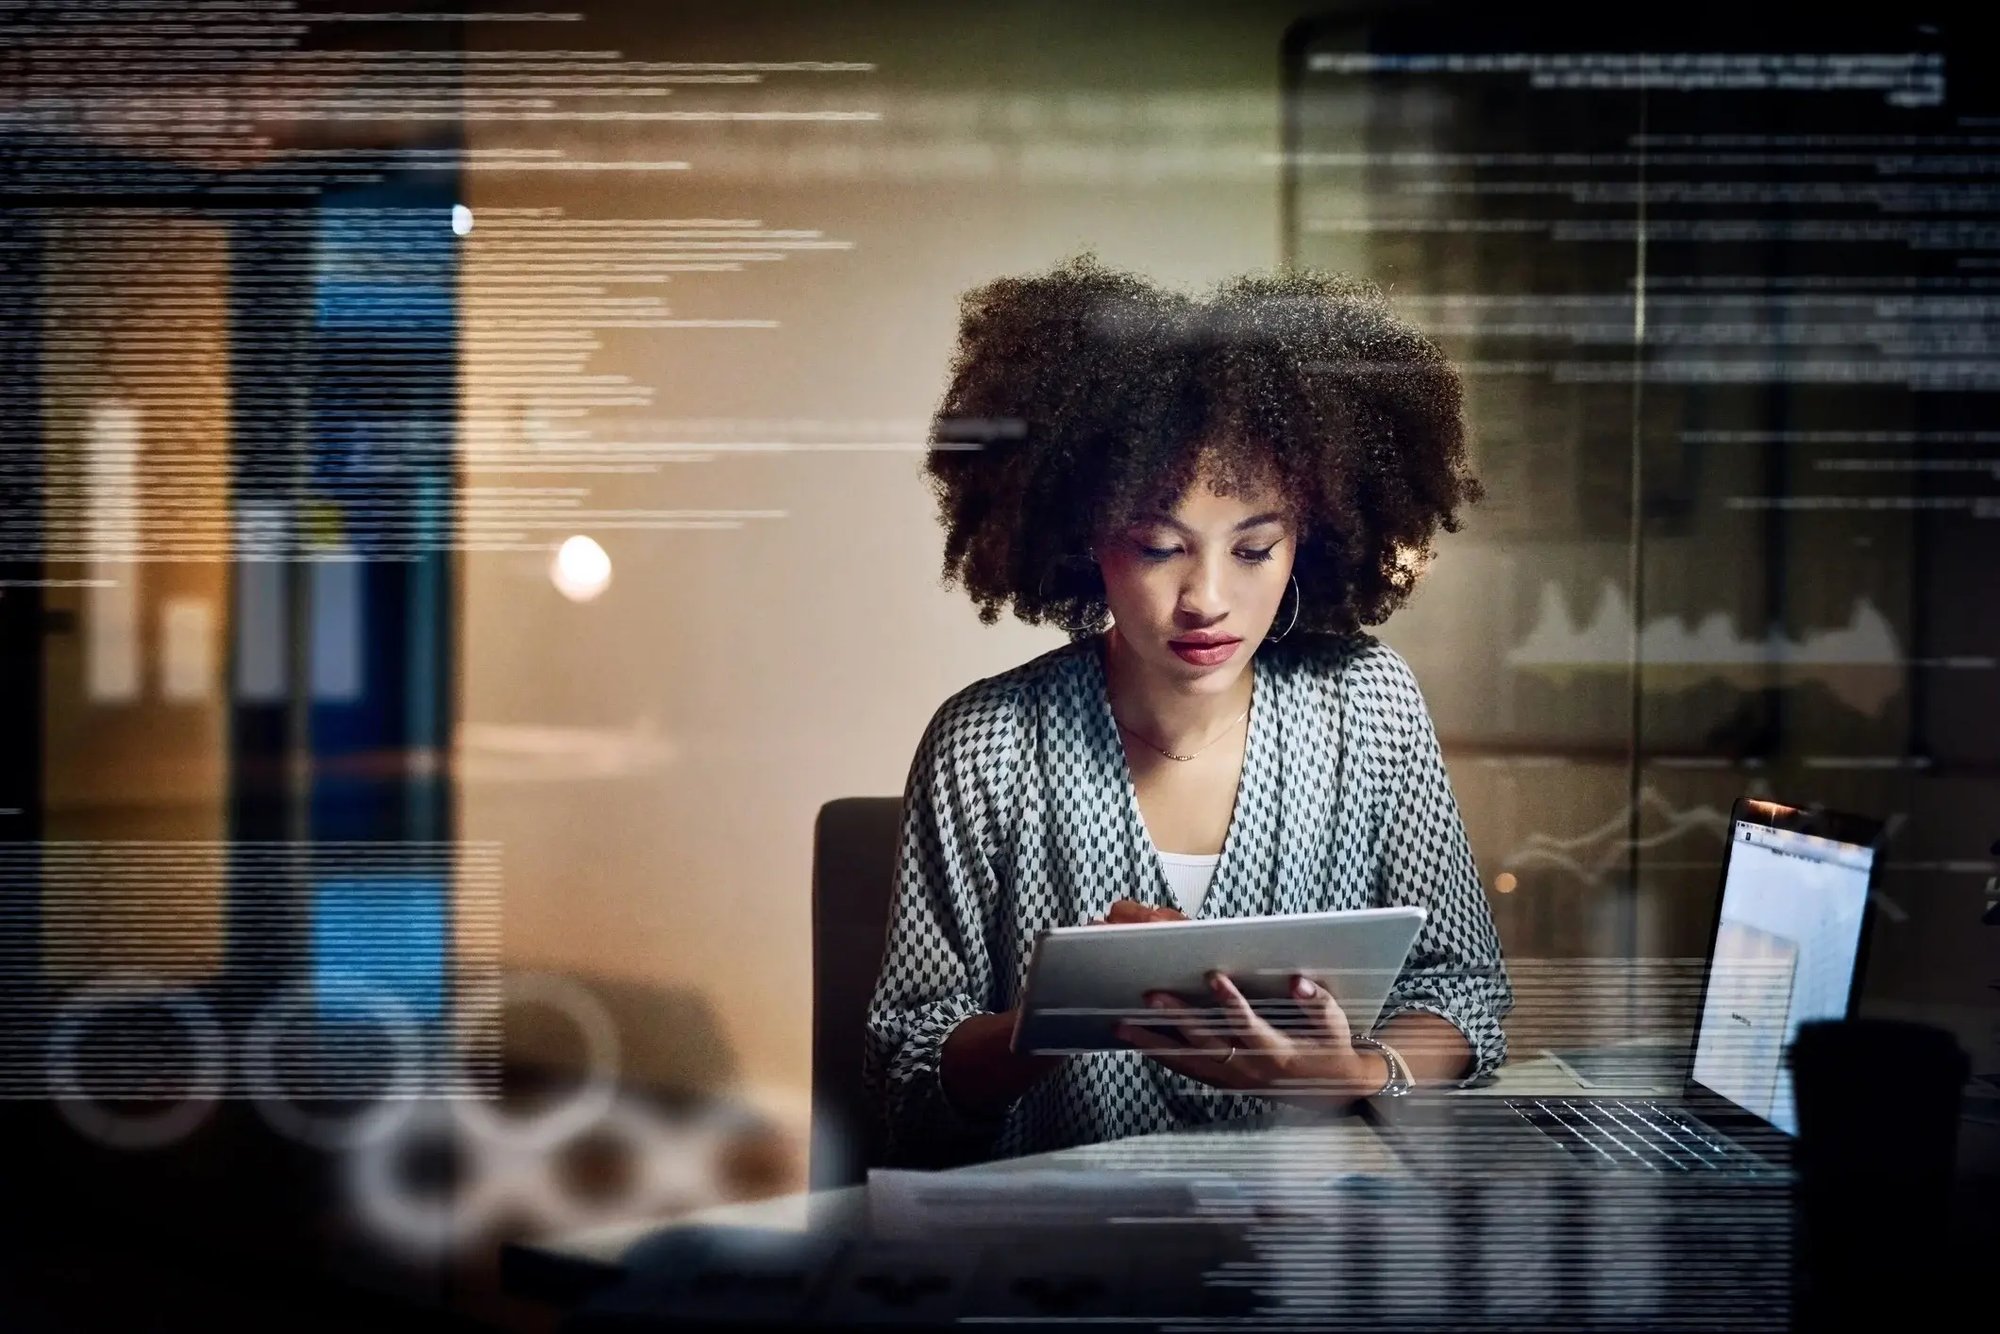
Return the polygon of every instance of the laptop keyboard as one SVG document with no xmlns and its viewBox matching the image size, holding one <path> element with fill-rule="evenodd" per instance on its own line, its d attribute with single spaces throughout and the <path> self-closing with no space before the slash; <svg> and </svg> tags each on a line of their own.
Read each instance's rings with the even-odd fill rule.
<svg viewBox="0 0 2000 1334">
<path fill-rule="evenodd" d="M 1648 1100 L 1520 1098 L 1506 1100 L 1507 1106 L 1589 1165 L 1607 1169 L 1648 1170 L 1664 1173 L 1717 1170 L 1752 1175 L 1766 1170 L 1763 1162 L 1670 1105 Z"/>
</svg>

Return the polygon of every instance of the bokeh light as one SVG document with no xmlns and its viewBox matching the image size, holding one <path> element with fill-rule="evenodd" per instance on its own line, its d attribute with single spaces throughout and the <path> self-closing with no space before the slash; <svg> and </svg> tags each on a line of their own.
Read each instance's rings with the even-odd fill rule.
<svg viewBox="0 0 2000 1334">
<path fill-rule="evenodd" d="M 592 600 L 602 594 L 610 582 L 612 571 L 610 558 L 598 542 L 586 535 L 575 535 L 562 542 L 551 564 L 551 578 L 557 590 L 572 601 L 583 602 Z"/>
</svg>

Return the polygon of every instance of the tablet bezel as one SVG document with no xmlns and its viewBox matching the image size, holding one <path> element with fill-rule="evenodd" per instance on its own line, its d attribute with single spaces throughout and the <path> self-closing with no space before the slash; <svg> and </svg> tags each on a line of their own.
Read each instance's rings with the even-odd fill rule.
<svg viewBox="0 0 2000 1334">
<path fill-rule="evenodd" d="M 1097 941 L 1109 958 L 1106 966 L 1139 976 L 1129 942 L 1151 933 L 1175 933 L 1190 937 L 1214 936 L 1210 959 L 1233 960 L 1230 971 L 1272 977 L 1304 972 L 1342 996 L 1345 980 L 1335 974 L 1363 974 L 1386 978 L 1377 996 L 1371 986 L 1366 994 L 1342 998 L 1355 1032 L 1367 1033 L 1379 1016 L 1429 915 L 1420 905 L 1393 905 L 1322 912 L 1046 927 L 1038 932 L 1015 1008 L 1016 1018 L 1008 1043 L 1014 1053 L 1072 1054 L 1133 1049 L 1107 1034 L 1101 1043 L 1052 1047 L 1023 1047 L 1022 1039 L 1037 1017 L 1053 1010 L 1092 1008 L 1063 1003 L 1062 998 L 1035 997 L 1038 981 L 1047 971 L 1052 941 L 1069 951 L 1080 942 Z M 1376 929 L 1399 922 L 1409 933 L 1391 966 L 1387 944 L 1367 958 L 1341 957 L 1338 963 L 1315 962 L 1314 952 L 1279 954 L 1288 943 L 1296 950 L 1297 933 L 1323 927 L 1336 929 L 1359 922 Z M 1144 991 L 1165 990 L 1186 996 L 1193 977 L 1179 975 L 1136 985 L 1131 1004 L 1137 1008 Z M 1258 1000 L 1275 996 L 1268 984 L 1243 985 L 1238 985 Z M 1355 1013 L 1366 1013 L 1366 1022 L 1356 1022 Z M 1322 959 L 1334 951 L 1319 950 Z M 1135 1009 L 1134 1018 L 1148 1013 Z"/>
</svg>

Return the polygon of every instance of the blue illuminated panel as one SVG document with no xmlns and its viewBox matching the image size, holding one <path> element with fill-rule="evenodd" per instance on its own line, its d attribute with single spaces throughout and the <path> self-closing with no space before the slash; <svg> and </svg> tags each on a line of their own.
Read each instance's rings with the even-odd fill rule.
<svg viewBox="0 0 2000 1334">
<path fill-rule="evenodd" d="M 312 959 L 317 1014 L 322 1021 L 378 1021 L 381 1012 L 369 996 L 384 993 L 401 1002 L 416 1020 L 436 1020 L 444 1011 L 447 888 L 440 879 L 406 877 L 323 881 L 314 888 Z"/>
</svg>

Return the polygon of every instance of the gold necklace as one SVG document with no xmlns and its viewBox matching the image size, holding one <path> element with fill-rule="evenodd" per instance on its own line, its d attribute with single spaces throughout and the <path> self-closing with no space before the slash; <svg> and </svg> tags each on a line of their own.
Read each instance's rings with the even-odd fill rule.
<svg viewBox="0 0 2000 1334">
<path fill-rule="evenodd" d="M 1183 755 L 1168 751 L 1117 718 L 1115 709 L 1110 710 L 1117 725 L 1169 760 L 1180 762 L 1191 761 L 1232 733 L 1236 725 L 1249 716 L 1255 697 L 1255 683 L 1253 678 L 1251 704 L 1215 737 L 1193 752 Z M 1108 696 L 1110 681 L 1108 636 L 1099 638 L 1096 644 Z"/>
<path fill-rule="evenodd" d="M 1191 761 L 1234 731 L 1235 726 L 1249 716 L 1250 709 L 1246 708 L 1244 712 L 1228 724 L 1218 736 L 1194 751 L 1185 755 L 1173 753 L 1159 746 L 1143 735 L 1114 717 L 1120 727 L 1131 734 L 1162 755 L 1170 760 L 1181 762 Z"/>
</svg>

